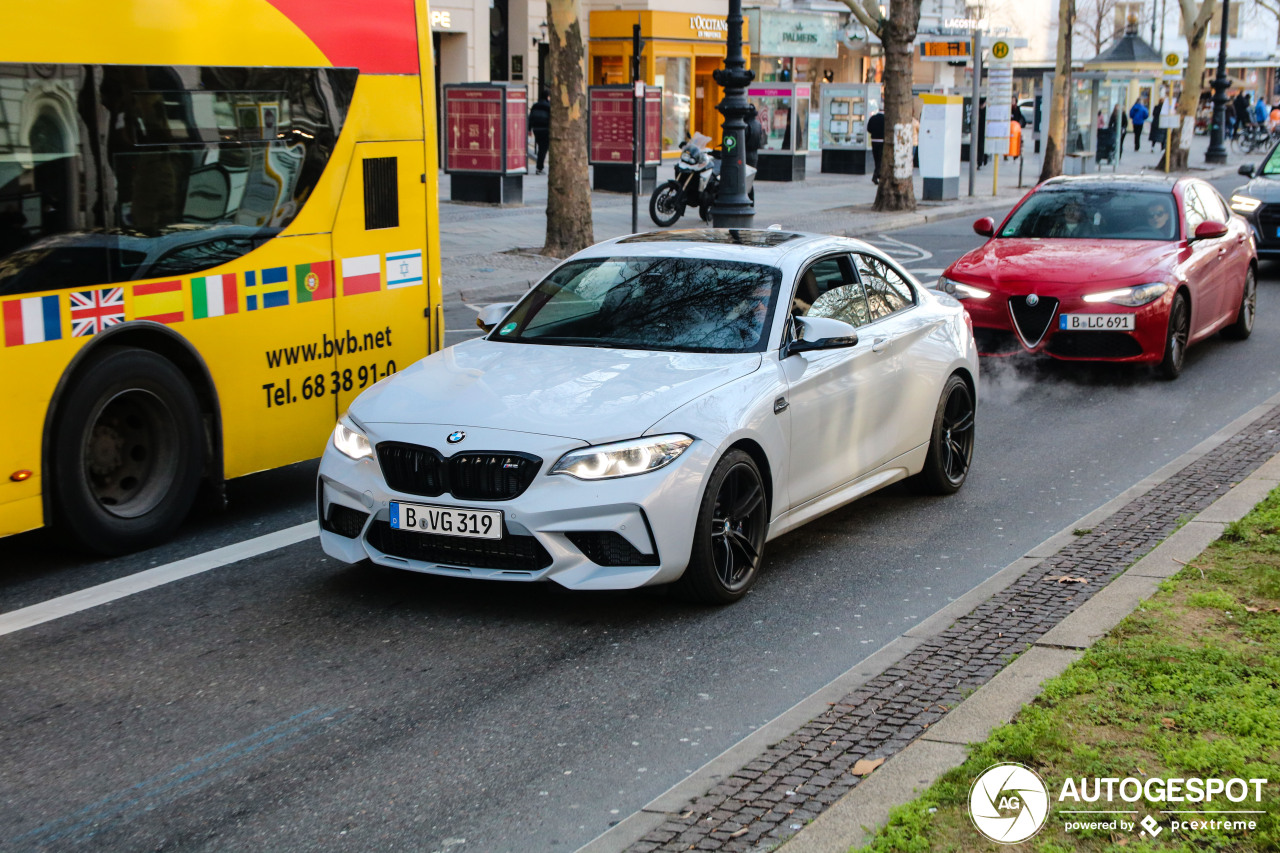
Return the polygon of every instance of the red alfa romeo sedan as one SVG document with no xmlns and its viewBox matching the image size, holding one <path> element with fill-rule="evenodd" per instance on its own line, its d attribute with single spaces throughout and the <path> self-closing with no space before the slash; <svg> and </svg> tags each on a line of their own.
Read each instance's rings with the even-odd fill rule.
<svg viewBox="0 0 1280 853">
<path fill-rule="evenodd" d="M 1044 354 L 1058 359 L 1153 363 L 1164 378 L 1176 378 L 1182 370 L 1186 347 L 1218 331 L 1235 340 L 1250 336 L 1256 308 L 1257 250 L 1247 221 L 1233 212 L 1212 185 L 1194 178 L 1099 176 L 1050 179 L 1027 194 L 998 227 L 990 216 L 975 221 L 974 232 L 991 239 L 947 268 L 936 286 L 962 301 L 972 319 L 979 352 L 985 355 Z"/>
</svg>

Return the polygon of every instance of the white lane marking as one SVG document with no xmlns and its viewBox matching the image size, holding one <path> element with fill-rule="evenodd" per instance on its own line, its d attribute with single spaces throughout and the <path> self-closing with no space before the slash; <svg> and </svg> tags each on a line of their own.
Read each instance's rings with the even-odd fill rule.
<svg viewBox="0 0 1280 853">
<path fill-rule="evenodd" d="M 180 560 L 0 615 L 0 635 L 12 633 L 104 604 L 178 580 L 215 569 L 317 537 L 319 525 L 314 520 Z"/>
<path fill-rule="evenodd" d="M 881 234 L 874 239 L 877 244 L 883 242 L 899 249 L 903 254 L 918 255 L 911 260 L 900 260 L 903 264 L 922 262 L 933 257 L 932 253 L 917 245 L 896 239 L 887 235 Z M 889 248 L 884 248 L 889 254 L 897 259 L 900 255 Z"/>
</svg>

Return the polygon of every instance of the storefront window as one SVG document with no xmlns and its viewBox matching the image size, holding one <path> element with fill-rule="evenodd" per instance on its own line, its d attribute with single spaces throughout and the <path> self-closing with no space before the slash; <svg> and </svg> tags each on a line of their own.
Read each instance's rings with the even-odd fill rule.
<svg viewBox="0 0 1280 853">
<path fill-rule="evenodd" d="M 687 57 L 657 57 L 655 61 L 655 85 L 663 89 L 663 150 L 676 150 L 690 135 L 691 91 L 691 59 Z"/>
</svg>

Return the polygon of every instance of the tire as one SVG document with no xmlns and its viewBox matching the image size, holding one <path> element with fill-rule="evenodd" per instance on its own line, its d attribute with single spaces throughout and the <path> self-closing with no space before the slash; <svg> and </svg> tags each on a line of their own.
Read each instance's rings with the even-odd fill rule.
<svg viewBox="0 0 1280 853">
<path fill-rule="evenodd" d="M 768 502 L 762 477 L 753 459 L 742 450 L 730 450 L 715 466 L 710 476 L 699 508 L 689 564 L 677 587 L 687 598 L 707 604 L 730 604 L 745 596 L 756 580 L 762 560 L 769 517 Z"/>
<path fill-rule="evenodd" d="M 1222 330 L 1222 335 L 1228 339 L 1239 340 L 1246 340 L 1251 334 L 1256 314 L 1256 301 L 1257 291 L 1255 270 L 1251 266 L 1247 273 L 1241 301 L 1235 321 Z"/>
<path fill-rule="evenodd" d="M 651 196 L 649 207 L 649 213 L 652 221 L 660 227 L 667 227 L 673 225 L 683 215 L 685 208 L 684 192 L 674 180 L 665 182 L 657 186 Z"/>
<path fill-rule="evenodd" d="M 705 223 L 710 224 L 712 220 L 710 211 L 711 207 L 715 204 L 718 186 L 713 184 L 703 193 L 699 207 L 699 215 L 701 220 Z"/>
<path fill-rule="evenodd" d="M 1190 312 L 1186 297 L 1181 293 L 1177 293 L 1170 310 L 1164 357 L 1157 367 L 1158 374 L 1165 380 L 1174 380 L 1181 374 L 1184 363 L 1190 324 Z"/>
<path fill-rule="evenodd" d="M 84 549 L 115 556 L 148 547 L 167 538 L 185 518 L 194 501 L 205 464 L 205 438 L 199 402 L 187 379 L 170 361 L 150 351 L 128 348 L 104 349 L 92 364 L 70 384 L 52 436 L 55 525 Z"/>
<path fill-rule="evenodd" d="M 953 373 L 944 385 L 935 414 L 928 450 L 923 469 L 912 479 L 916 491 L 926 494 L 943 495 L 955 494 L 963 485 L 971 465 L 975 442 L 975 406 L 972 392 L 960 376 Z"/>
</svg>

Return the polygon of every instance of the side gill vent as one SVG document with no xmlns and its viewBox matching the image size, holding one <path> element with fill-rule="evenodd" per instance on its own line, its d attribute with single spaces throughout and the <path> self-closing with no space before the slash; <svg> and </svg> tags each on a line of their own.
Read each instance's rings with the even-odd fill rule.
<svg viewBox="0 0 1280 853">
<path fill-rule="evenodd" d="M 365 206 L 365 230 L 399 227 L 399 218 L 397 178 L 397 157 L 384 157 L 363 159 Z"/>
</svg>

